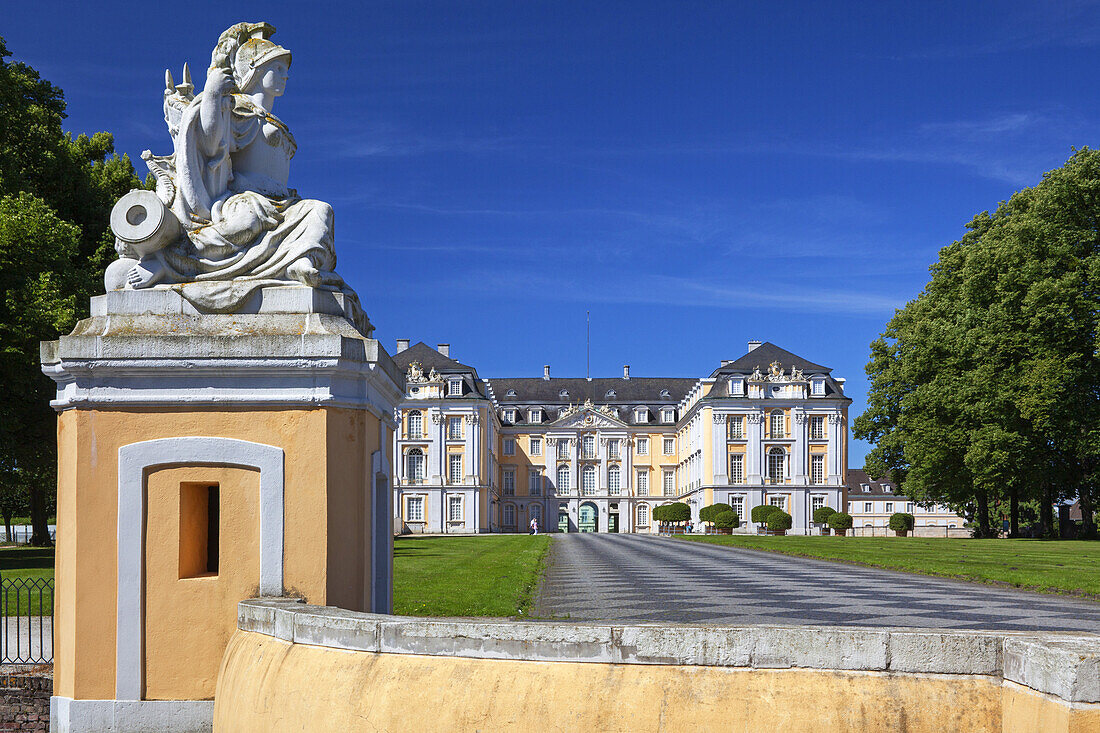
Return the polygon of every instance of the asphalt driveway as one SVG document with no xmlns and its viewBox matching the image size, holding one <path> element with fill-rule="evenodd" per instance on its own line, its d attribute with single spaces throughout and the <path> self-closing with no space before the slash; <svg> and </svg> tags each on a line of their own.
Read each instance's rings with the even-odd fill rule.
<svg viewBox="0 0 1100 733">
<path fill-rule="evenodd" d="M 1056 595 L 1048 595 L 885 570 L 651 536 L 620 534 L 555 534 L 549 566 L 539 591 L 535 612 L 541 617 L 630 622 L 656 621 L 737 624 L 804 624 L 1007 630 L 1055 630 L 1100 632 L 1100 603 Z"/>
</svg>

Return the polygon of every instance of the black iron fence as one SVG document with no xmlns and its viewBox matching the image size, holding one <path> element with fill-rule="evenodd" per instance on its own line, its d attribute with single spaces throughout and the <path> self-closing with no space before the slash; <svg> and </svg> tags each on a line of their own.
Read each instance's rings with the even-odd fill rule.
<svg viewBox="0 0 1100 733">
<path fill-rule="evenodd" d="M 48 664 L 53 662 L 53 623 L 54 579 L 37 577 L 23 578 L 7 578 L 0 576 L 0 637 L 0 664 Z"/>
</svg>

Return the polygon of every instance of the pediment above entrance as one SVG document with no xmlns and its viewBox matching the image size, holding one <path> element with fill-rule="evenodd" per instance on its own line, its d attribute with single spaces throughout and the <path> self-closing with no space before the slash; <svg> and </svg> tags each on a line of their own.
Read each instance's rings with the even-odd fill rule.
<svg viewBox="0 0 1100 733">
<path fill-rule="evenodd" d="M 627 427 L 626 423 L 611 415 L 600 408 L 582 408 L 563 416 L 553 423 L 555 428 L 596 429 L 604 428 L 609 429 L 619 429 Z"/>
</svg>

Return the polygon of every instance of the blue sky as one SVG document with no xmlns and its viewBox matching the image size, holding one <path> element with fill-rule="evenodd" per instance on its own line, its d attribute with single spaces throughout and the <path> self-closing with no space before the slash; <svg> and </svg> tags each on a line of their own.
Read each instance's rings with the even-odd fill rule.
<svg viewBox="0 0 1100 733">
<path fill-rule="evenodd" d="M 559 377 L 585 374 L 585 310 L 591 310 L 593 375 L 614 376 L 629 362 L 635 375 L 697 376 L 744 352 L 747 339 L 770 340 L 846 376 L 855 416 L 863 407 L 868 345 L 894 311 L 920 291 L 939 248 L 962 235 L 966 222 L 1059 165 L 1078 147 L 1100 143 L 1097 60 L 1100 55 L 1100 6 L 1091 2 L 980 3 L 486 2 L 364 2 L 360 3 L 12 3 L 0 24 L 10 50 L 66 91 L 72 132 L 112 131 L 120 152 L 171 151 L 161 112 L 162 71 L 190 62 L 199 87 L 219 32 L 238 20 L 266 20 L 279 28 L 275 38 L 295 54 L 287 91 L 274 108 L 299 140 L 290 183 L 304 195 L 336 206 L 338 269 L 359 293 L 388 350 L 397 337 L 452 344 L 452 354 L 488 376 L 536 376 L 547 362 Z M 853 442 L 851 465 L 860 466 L 866 447 Z"/>
</svg>

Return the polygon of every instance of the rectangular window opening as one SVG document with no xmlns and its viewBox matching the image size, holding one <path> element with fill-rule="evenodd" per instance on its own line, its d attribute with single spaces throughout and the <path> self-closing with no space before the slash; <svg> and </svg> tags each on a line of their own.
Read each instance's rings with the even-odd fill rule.
<svg viewBox="0 0 1100 733">
<path fill-rule="evenodd" d="M 180 579 L 217 576 L 219 571 L 220 519 L 220 484 L 185 482 L 180 484 L 179 565 L 179 575 Z"/>
</svg>

